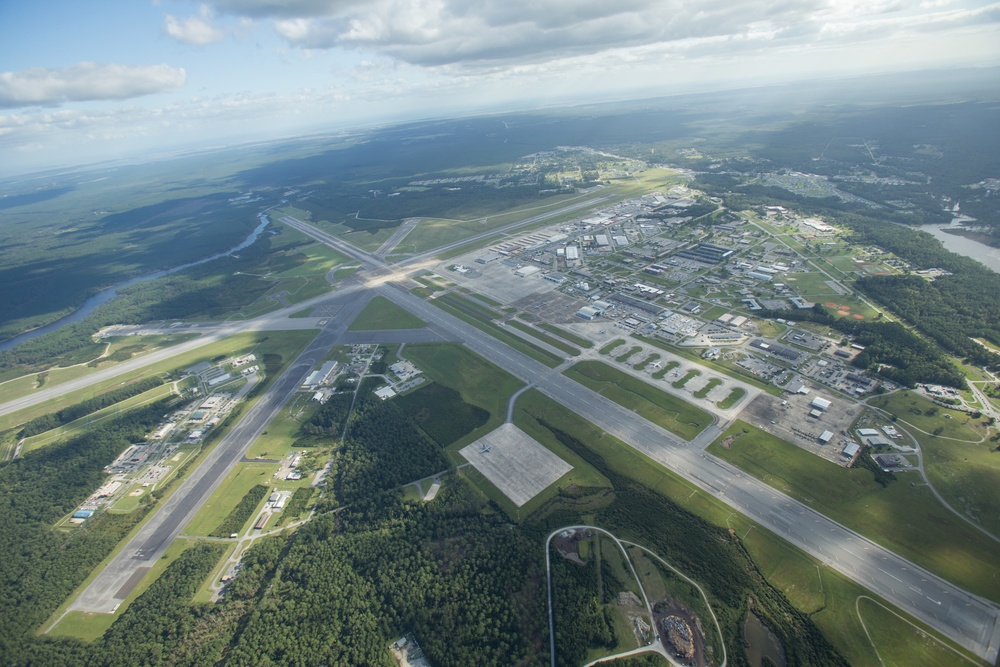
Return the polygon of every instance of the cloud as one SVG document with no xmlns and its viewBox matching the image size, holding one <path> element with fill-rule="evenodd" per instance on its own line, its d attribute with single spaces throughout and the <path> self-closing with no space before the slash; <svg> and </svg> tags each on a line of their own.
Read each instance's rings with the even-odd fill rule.
<svg viewBox="0 0 1000 667">
<path fill-rule="evenodd" d="M 212 11 L 208 6 L 202 5 L 198 15 L 181 20 L 168 13 L 165 17 L 165 28 L 168 35 L 182 42 L 195 45 L 205 45 L 223 40 L 226 36 L 222 30 L 212 26 L 209 22 L 212 17 Z"/>
<path fill-rule="evenodd" d="M 842 36 L 845 41 L 864 39 L 877 40 L 904 33 L 954 30 L 960 22 L 955 17 L 968 14 L 992 21 L 992 7 L 977 0 L 830 0 L 576 0 L 294 0 L 211 0 L 212 7 L 220 13 L 272 19 L 276 33 L 292 46 L 307 50 L 354 49 L 418 66 L 479 68 L 545 62 L 630 48 L 658 47 L 682 51 L 694 43 L 708 51 L 714 43 L 720 54 L 730 55 L 767 46 L 810 46 Z"/>
<path fill-rule="evenodd" d="M 166 65 L 136 66 L 82 62 L 70 67 L 54 69 L 32 68 L 17 72 L 0 72 L 0 108 L 7 108 L 40 105 L 56 105 L 64 102 L 126 99 L 173 90 L 185 83 L 186 70 Z"/>
</svg>

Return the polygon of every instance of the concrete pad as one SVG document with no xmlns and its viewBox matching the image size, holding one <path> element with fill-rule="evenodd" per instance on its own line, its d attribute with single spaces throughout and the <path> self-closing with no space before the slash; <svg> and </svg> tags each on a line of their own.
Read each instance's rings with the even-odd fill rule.
<svg viewBox="0 0 1000 667">
<path fill-rule="evenodd" d="M 551 452 L 514 425 L 507 423 L 460 450 L 460 454 L 513 502 L 520 507 L 571 470 L 572 466 Z"/>
</svg>

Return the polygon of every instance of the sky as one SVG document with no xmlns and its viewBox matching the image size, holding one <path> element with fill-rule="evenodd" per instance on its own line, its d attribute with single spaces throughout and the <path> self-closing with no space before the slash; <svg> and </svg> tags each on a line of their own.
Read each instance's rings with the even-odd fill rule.
<svg viewBox="0 0 1000 667">
<path fill-rule="evenodd" d="M 1000 65 L 1000 2 L 973 0 L 218 0 L 200 3 L 165 0 L 0 0 L 0 173 L 7 175 L 118 158 L 386 123 L 392 121 L 548 105 L 637 98 L 813 79 L 931 68 Z"/>
</svg>

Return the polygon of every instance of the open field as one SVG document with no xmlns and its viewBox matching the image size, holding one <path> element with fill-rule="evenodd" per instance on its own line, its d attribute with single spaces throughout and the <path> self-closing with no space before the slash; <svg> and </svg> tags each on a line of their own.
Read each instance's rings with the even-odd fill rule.
<svg viewBox="0 0 1000 667">
<path fill-rule="evenodd" d="M 1000 535 L 1000 453 L 993 442 L 977 444 L 951 441 L 915 432 L 922 449 L 925 471 L 931 484 L 955 509 L 966 514 L 994 535 Z"/>
<path fill-rule="evenodd" d="M 191 521 L 184 529 L 183 535 L 193 537 L 208 536 L 214 531 L 251 488 L 258 484 L 274 487 L 273 473 L 278 469 L 278 464 L 252 463 L 238 463 L 232 471 L 203 505 Z"/>
<path fill-rule="evenodd" d="M 391 329 L 416 329 L 424 327 L 427 323 L 399 307 L 384 297 L 375 295 L 349 327 L 350 331 L 384 330 Z"/>
<path fill-rule="evenodd" d="M 201 361 L 205 361 L 221 355 L 236 356 L 254 352 L 260 357 L 264 354 L 279 354 L 287 361 L 317 334 L 312 329 L 282 332 L 255 332 L 240 334 L 218 341 L 192 351 L 111 379 L 66 394 L 44 404 L 37 405 L 0 417 L 0 432 L 34 418 L 66 407 L 90 398 L 135 379 L 149 377 L 187 368 Z"/>
<path fill-rule="evenodd" d="M 973 420 L 968 413 L 937 405 L 913 391 L 902 391 L 881 396 L 877 396 L 868 401 L 870 405 L 881 409 L 897 417 L 899 421 L 912 426 L 930 435 L 936 436 L 940 439 L 949 439 L 970 442 L 979 442 L 985 434 L 985 427 L 981 420 Z"/>
<path fill-rule="evenodd" d="M 689 441 L 711 423 L 711 416 L 698 408 L 657 388 L 601 362 L 585 361 L 576 364 L 563 373 L 569 377 L 623 406 L 633 410 L 645 418 Z"/>
<path fill-rule="evenodd" d="M 476 438 L 496 428 L 505 421 L 508 400 L 523 384 L 520 380 L 480 357 L 463 346 L 454 344 L 409 344 L 403 349 L 401 354 L 422 369 L 430 380 L 457 391 L 465 402 L 486 410 L 491 416 L 482 427 L 448 446 L 449 455 Z"/>
<path fill-rule="evenodd" d="M 902 477 L 883 488 L 874 481 L 872 473 L 864 469 L 848 469 L 825 460 L 739 420 L 708 448 L 710 452 L 852 529 L 965 588 L 991 599 L 1000 599 L 1000 583 L 993 576 L 1000 553 L 1000 545 L 977 531 L 943 507 L 925 486 L 911 485 L 911 477 Z M 727 437 L 734 438 L 730 448 L 723 447 L 722 442 Z"/>
<path fill-rule="evenodd" d="M 520 397 L 518 403 L 519 419 L 542 414 L 548 423 L 574 436 L 603 459 L 610 468 L 665 496 L 682 507 L 704 518 L 715 525 L 731 529 L 736 533 L 770 582 L 787 595 L 795 606 L 812 617 L 832 643 L 845 655 L 853 667 L 885 667 L 872 652 L 872 644 L 866 639 L 854 604 L 859 595 L 870 595 L 867 590 L 819 563 L 761 526 L 734 512 L 730 508 L 616 439 L 600 431 L 532 389 Z M 911 664 L 915 667 L 938 665 L 929 655 Z"/>
<path fill-rule="evenodd" d="M 514 328 L 554 348 L 567 355 L 574 356 L 579 356 L 581 352 L 578 348 L 573 347 L 562 340 L 549 335 L 538 329 L 515 319 L 511 319 L 506 321 L 506 326 Z"/>
<path fill-rule="evenodd" d="M 115 416 L 122 411 L 137 407 L 165 398 L 173 393 L 172 383 L 167 383 L 143 393 L 97 411 L 64 425 L 25 439 L 22 450 L 23 454 L 61 439 L 67 438 L 79 432 L 90 425 Z"/>
</svg>

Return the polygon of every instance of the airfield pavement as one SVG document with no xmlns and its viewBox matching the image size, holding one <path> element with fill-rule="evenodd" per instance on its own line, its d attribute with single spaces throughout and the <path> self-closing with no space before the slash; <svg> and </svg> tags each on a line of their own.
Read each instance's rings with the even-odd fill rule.
<svg viewBox="0 0 1000 667">
<path fill-rule="evenodd" d="M 513 502 L 520 507 L 540 493 L 572 469 L 570 465 L 512 424 L 506 423 L 460 450 L 460 454 Z"/>
</svg>

